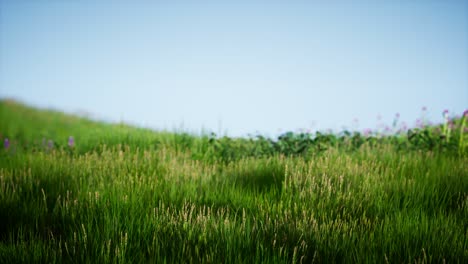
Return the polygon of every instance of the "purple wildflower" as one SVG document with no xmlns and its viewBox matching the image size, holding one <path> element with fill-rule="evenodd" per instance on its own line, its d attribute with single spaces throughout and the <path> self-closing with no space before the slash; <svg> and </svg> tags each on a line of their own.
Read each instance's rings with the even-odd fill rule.
<svg viewBox="0 0 468 264">
<path fill-rule="evenodd" d="M 416 126 L 418 127 L 422 126 L 423 123 L 421 119 L 416 119 Z"/>
<path fill-rule="evenodd" d="M 449 113 L 448 109 L 445 109 L 443 112 L 443 114 L 444 116 L 448 114 Z"/>
<path fill-rule="evenodd" d="M 422 109 L 423 112 L 427 111 L 427 107 L 425 106 L 423 106 Z"/>
<path fill-rule="evenodd" d="M 372 130 L 369 128 L 367 128 L 363 131 L 364 135 L 365 136 L 369 136 L 371 134 Z"/>
<path fill-rule="evenodd" d="M 468 109 L 464 111 L 463 115 L 464 117 L 468 117 Z"/>
<path fill-rule="evenodd" d="M 49 140 L 48 143 L 48 147 L 49 149 L 53 149 L 54 146 L 54 142 L 51 140 Z"/>
<path fill-rule="evenodd" d="M 70 136 L 68 140 L 68 146 L 72 148 L 73 148 L 75 144 L 74 137 L 72 136 Z"/>
<path fill-rule="evenodd" d="M 10 147 L 10 142 L 8 138 L 5 138 L 4 143 L 4 148 L 7 149 Z"/>
<path fill-rule="evenodd" d="M 402 130 L 406 131 L 408 127 L 406 123 L 407 122 L 402 122 L 401 127 Z"/>
<path fill-rule="evenodd" d="M 396 113 L 395 116 L 397 119 L 400 117 L 400 113 Z"/>
<path fill-rule="evenodd" d="M 454 129 L 455 128 L 455 124 L 453 120 L 449 120 L 448 125 L 450 129 Z"/>
</svg>

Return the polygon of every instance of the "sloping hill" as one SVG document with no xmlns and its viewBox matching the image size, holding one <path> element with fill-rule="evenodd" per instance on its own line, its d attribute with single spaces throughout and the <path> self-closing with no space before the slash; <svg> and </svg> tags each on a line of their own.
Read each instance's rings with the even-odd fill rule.
<svg viewBox="0 0 468 264">
<path fill-rule="evenodd" d="M 153 145 L 157 142 L 165 142 L 170 141 L 174 133 L 162 132 L 157 132 L 147 129 L 137 128 L 122 124 L 112 124 L 94 121 L 88 119 L 51 110 L 38 110 L 12 100 L 0 100 L 0 132 L 3 137 L 9 137 L 24 145 L 40 145 L 44 141 L 52 140 L 56 146 L 62 146 L 67 145 L 69 137 L 73 137 L 77 143 L 76 148 L 81 151 L 90 150 L 102 144 L 109 146 L 124 144 L 147 148 Z"/>
<path fill-rule="evenodd" d="M 100 123 L 52 111 L 34 109 L 12 101 L 0 101 L 0 134 L 4 144 L 0 150 L 0 263 L 113 263 L 118 262 L 149 263 L 332 263 L 339 262 L 358 263 L 445 262 L 464 263 L 468 258 L 467 244 L 468 194 L 468 158 L 462 147 L 464 119 L 455 120 L 452 128 L 447 125 L 412 130 L 405 134 L 364 136 L 358 133 L 328 134 L 302 134 L 286 133 L 276 140 L 263 138 L 235 139 L 151 131 L 122 125 Z M 70 135 L 74 144 L 68 144 Z"/>
</svg>

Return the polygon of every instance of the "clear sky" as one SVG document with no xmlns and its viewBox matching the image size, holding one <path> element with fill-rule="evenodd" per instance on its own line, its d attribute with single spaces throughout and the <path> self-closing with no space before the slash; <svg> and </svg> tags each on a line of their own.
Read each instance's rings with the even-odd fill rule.
<svg viewBox="0 0 468 264">
<path fill-rule="evenodd" d="M 427 107 L 426 117 L 438 122 L 444 109 L 460 115 L 468 106 L 468 1 L 447 0 L 341 1 L 242 1 L 109 1 L 57 0 L 50 1 L 0 0 L 0 97 L 15 98 L 35 106 L 53 108 L 72 113 L 86 111 L 96 118 L 116 122 L 120 121 L 157 129 L 178 129 L 198 133 L 202 130 L 235 136 L 259 133 L 275 137 L 280 131 L 317 130 L 351 128 L 377 128 L 379 122 L 391 123 L 396 112 L 410 125 L 422 115 L 421 108 Z"/>
</svg>

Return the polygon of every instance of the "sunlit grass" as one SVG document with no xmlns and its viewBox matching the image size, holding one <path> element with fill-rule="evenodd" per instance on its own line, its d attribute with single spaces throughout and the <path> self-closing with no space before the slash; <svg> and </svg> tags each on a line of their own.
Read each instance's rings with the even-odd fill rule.
<svg viewBox="0 0 468 264">
<path fill-rule="evenodd" d="M 468 173 L 466 152 L 455 146 L 464 145 L 463 140 L 451 141 L 430 147 L 423 134 L 419 136 L 422 143 L 416 145 L 406 138 L 390 138 L 367 140 L 363 138 L 324 138 L 312 143 L 305 152 L 292 152 L 302 147 L 293 135 L 286 142 L 291 145 L 271 145 L 270 141 L 222 139 L 184 134 L 159 133 L 124 126 L 96 123 L 51 112 L 42 112 L 10 102 L 1 102 L 0 107 L 0 133 L 11 142 L 0 151 L 0 263 L 65 262 L 90 262 L 219 263 L 296 262 L 300 263 L 361 262 L 385 263 L 416 262 L 465 262 L 468 258 Z M 452 140 L 463 137 L 463 130 L 452 130 Z M 55 142 L 52 148 L 39 141 L 44 137 Z M 72 147 L 68 144 L 70 135 L 74 139 Z M 38 142 L 23 146 L 37 137 Z"/>
</svg>

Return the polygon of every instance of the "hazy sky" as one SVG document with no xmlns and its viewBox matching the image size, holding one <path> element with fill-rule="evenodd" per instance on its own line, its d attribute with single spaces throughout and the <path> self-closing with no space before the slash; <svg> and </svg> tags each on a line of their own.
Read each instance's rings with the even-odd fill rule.
<svg viewBox="0 0 468 264">
<path fill-rule="evenodd" d="M 137 1 L 86 1 L 82 0 L 26 1 L 0 0 L 0 97 L 12 97 L 36 106 L 50 107 L 69 112 L 86 111 L 96 118 L 160 129 L 182 128 L 191 132 L 206 130 L 240 136 L 258 132 L 272 137 L 282 131 L 304 129 L 376 128 L 379 122 L 390 124 L 396 112 L 411 126 L 421 115 L 421 107 L 428 107 L 427 117 L 435 121 L 440 120 L 443 109 L 460 114 L 468 107 L 468 1 L 447 0 L 371 1 Z"/>
</svg>

